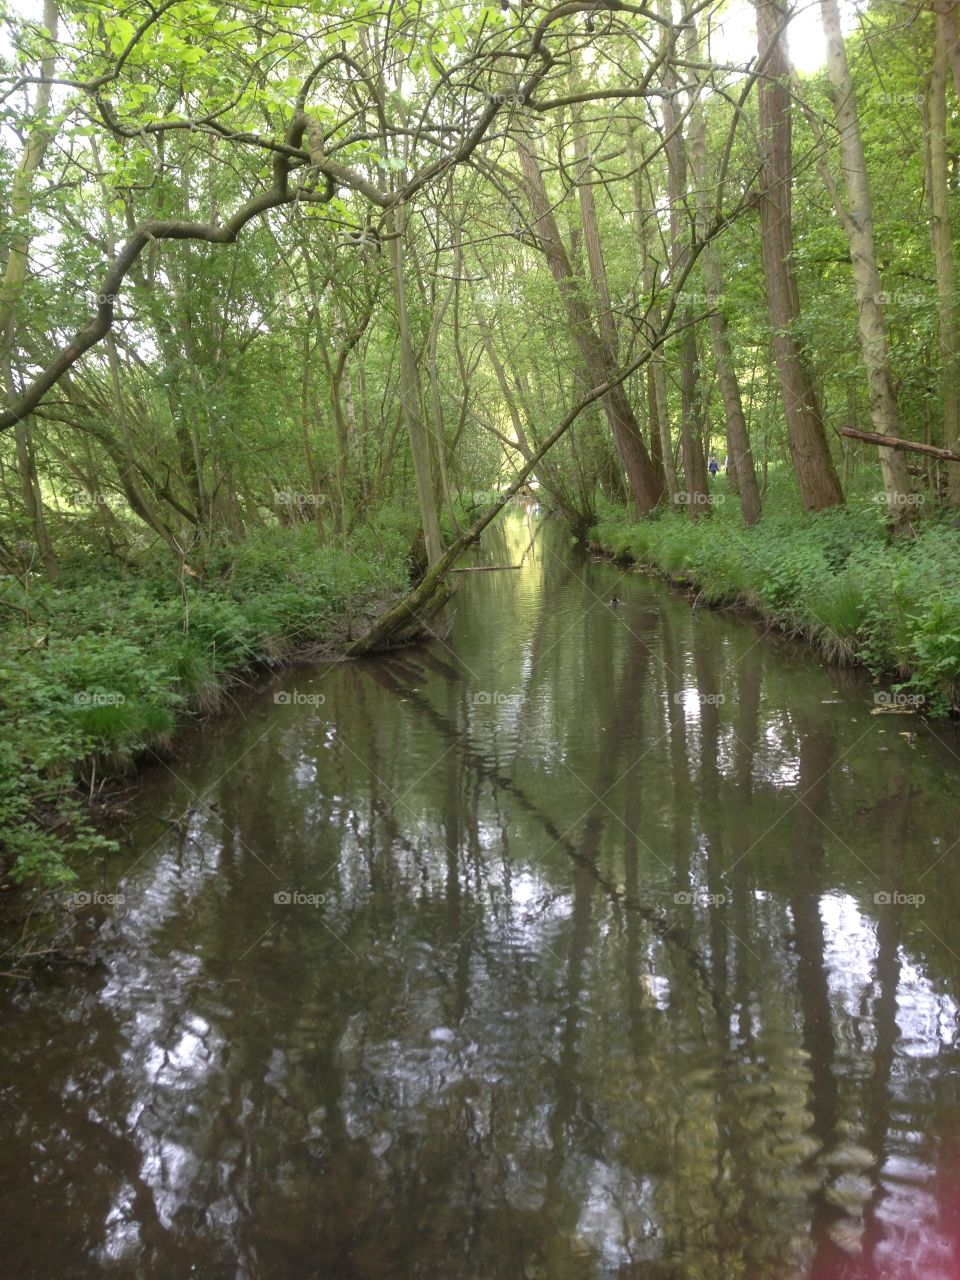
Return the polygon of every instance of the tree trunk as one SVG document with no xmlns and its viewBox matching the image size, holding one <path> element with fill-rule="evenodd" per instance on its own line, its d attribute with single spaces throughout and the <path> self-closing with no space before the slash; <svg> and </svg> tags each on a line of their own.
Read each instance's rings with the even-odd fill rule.
<svg viewBox="0 0 960 1280">
<path fill-rule="evenodd" d="M 748 525 L 756 524 L 761 515 L 760 497 L 726 317 L 723 308 L 724 279 L 712 245 L 708 245 L 701 251 L 700 262 L 710 312 L 709 325 L 714 366 L 724 408 L 727 442 L 729 484 L 739 496 L 743 521 Z M 698 102 L 691 110 L 688 131 L 688 149 L 692 177 L 696 190 L 698 224 L 701 231 L 710 224 L 710 205 L 707 145 L 702 111 Z"/>
<path fill-rule="evenodd" d="M 792 211 L 792 129 L 790 111 L 789 67 L 781 25 L 784 13 L 774 0 L 755 0 L 759 54 L 764 61 L 766 77 L 759 85 L 759 112 L 761 159 L 760 229 L 769 318 L 783 398 L 790 452 L 803 504 L 807 510 L 820 510 L 843 502 L 843 495 L 830 453 L 820 407 L 810 367 L 795 331 L 800 312 L 798 288 L 793 260 Z"/>
<path fill-rule="evenodd" d="M 537 159 L 527 138 L 519 137 L 517 143 L 526 193 L 540 245 L 556 282 L 565 308 L 572 335 L 596 386 L 609 381 L 614 373 L 614 363 L 605 345 L 593 326 L 589 312 L 582 299 L 582 286 L 575 278 L 553 214 Z M 663 482 L 656 474 L 643 441 L 639 426 L 622 384 L 618 383 L 604 398 L 604 406 L 613 437 L 639 513 L 647 516 L 655 507 L 663 494 Z"/>
<path fill-rule="evenodd" d="M 892 378 L 881 296 L 881 284 L 874 243 L 872 195 L 866 164 L 857 105 L 841 28 L 838 0 L 821 0 L 821 13 L 827 41 L 827 68 L 839 137 L 841 158 L 847 201 L 837 200 L 850 250 L 853 276 L 857 296 L 860 343 L 868 382 L 871 421 L 877 434 L 900 435 L 899 412 Z M 879 454 L 888 511 L 903 513 L 911 487 L 904 459 L 894 451 L 881 449 Z"/>
<path fill-rule="evenodd" d="M 431 567 L 437 564 L 443 552 L 435 495 L 435 486 L 429 436 L 420 411 L 420 393 L 415 354 L 409 329 L 404 273 L 403 236 L 405 221 L 405 211 L 401 208 L 388 216 L 389 247 L 393 272 L 394 296 L 398 323 L 401 377 L 401 405 L 410 445 L 418 501 L 428 563 Z"/>
<path fill-rule="evenodd" d="M 30 211 L 34 177 L 41 164 L 54 134 L 46 118 L 50 106 L 52 77 L 55 70 L 55 45 L 58 35 L 58 12 L 55 0 L 44 0 L 43 21 L 50 40 L 49 53 L 40 60 L 42 81 L 38 88 L 33 110 L 34 122 L 27 136 L 20 162 L 11 185 L 9 212 L 14 231 L 10 239 L 0 294 L 0 372 L 9 401 L 13 403 L 17 393 L 14 376 L 14 354 L 16 339 L 16 310 L 27 277 L 30 236 L 23 228 Z M 47 577 L 52 581 L 58 577 L 59 567 L 46 525 L 43 499 L 36 468 L 36 457 L 28 419 L 21 419 L 15 429 L 15 457 L 22 498 Z"/>
<path fill-rule="evenodd" d="M 574 136 L 577 188 L 588 268 L 597 302 L 599 331 L 601 339 L 609 351 L 611 360 L 615 362 L 617 357 L 617 332 L 611 305 L 608 282 L 598 224 L 594 186 L 590 179 L 591 158 L 588 141 L 582 125 L 582 110 L 576 110 Z M 580 86 L 575 76 L 572 87 L 576 91 Z"/>
<path fill-rule="evenodd" d="M 949 64 L 949 35 L 945 16 L 938 12 L 936 22 L 936 42 L 930 81 L 928 147 L 930 188 L 931 234 L 937 288 L 944 445 L 951 450 L 956 450 L 960 431 L 960 361 L 958 357 L 957 284 L 951 230 L 948 170 L 946 87 Z M 947 466 L 947 499 L 951 506 L 960 505 L 960 466 L 952 463 Z"/>
<path fill-rule="evenodd" d="M 682 316 L 686 324 L 677 344 L 680 378 L 681 403 L 680 424 L 684 487 L 683 495 L 691 519 L 695 521 L 707 514 L 709 495 L 706 464 L 698 422 L 699 384 L 700 373 L 697 355 L 696 332 L 693 326 L 691 309 L 687 305 Z M 683 217 L 686 201 L 686 167 L 679 101 L 679 82 L 671 61 L 667 58 L 663 75 L 664 95 L 662 106 L 668 186 L 671 261 L 674 267 L 679 266 L 683 253 Z M 667 6 L 661 3 L 661 12 L 666 15 Z"/>
</svg>

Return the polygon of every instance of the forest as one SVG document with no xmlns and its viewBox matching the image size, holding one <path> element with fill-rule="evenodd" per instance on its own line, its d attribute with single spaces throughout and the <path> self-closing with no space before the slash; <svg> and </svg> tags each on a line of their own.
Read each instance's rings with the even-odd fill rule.
<svg viewBox="0 0 960 1280">
<path fill-rule="evenodd" d="M 0 1251 L 17 1280 L 118 1276 L 220 1280 L 955 1280 L 960 1273 L 960 946 L 956 935 L 960 660 L 960 4 L 948 0 L 0 0 L 0 1006 L 3 1023 Z"/>
<path fill-rule="evenodd" d="M 832 654 L 896 675 L 941 715 L 955 706 L 960 675 L 960 596 L 957 589 L 960 380 L 955 241 L 960 63 L 955 5 L 879 1 L 854 8 L 826 0 L 807 9 L 797 48 L 821 41 L 819 69 L 800 74 L 791 63 L 789 8 L 702 3 L 439 6 L 363 3 L 341 9 L 201 4 L 47 5 L 3 10 L 0 254 L 2 701 L 11 728 L 0 749 L 5 858 L 18 877 L 70 874 L 62 852 L 96 845 L 82 807 L 145 749 L 166 749 L 182 719 L 214 709 L 231 674 L 327 640 L 442 560 L 494 495 L 526 479 L 578 537 L 700 586 L 708 602 L 746 601 Z M 429 583 L 435 606 L 454 556 Z"/>
</svg>

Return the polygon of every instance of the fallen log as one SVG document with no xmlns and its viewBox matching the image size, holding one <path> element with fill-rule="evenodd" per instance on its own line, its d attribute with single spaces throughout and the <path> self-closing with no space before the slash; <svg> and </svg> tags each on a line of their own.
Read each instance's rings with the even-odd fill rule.
<svg viewBox="0 0 960 1280">
<path fill-rule="evenodd" d="M 378 618 L 365 634 L 348 646 L 344 656 L 353 658 L 402 644 L 425 634 L 427 619 L 450 599 L 453 589 L 448 579 L 456 563 L 469 548 L 478 542 L 482 533 L 521 488 L 545 455 L 566 433 L 586 408 L 623 382 L 650 360 L 656 350 L 687 327 L 700 322 L 704 317 L 696 315 L 679 322 L 670 332 L 661 331 L 648 340 L 649 345 L 625 367 L 585 394 L 571 409 L 538 449 L 526 460 L 512 483 L 466 532 L 459 537 L 428 570 L 421 581 L 398 603 Z M 662 323 L 669 325 L 677 305 L 678 296 L 701 251 L 719 232 L 726 223 L 726 219 L 718 219 L 711 230 L 691 247 L 666 306 Z"/>
<path fill-rule="evenodd" d="M 400 644 L 424 633 L 427 619 L 447 602 L 453 593 L 448 577 L 459 559 L 470 547 L 478 542 L 483 531 L 496 518 L 534 470 L 542 458 L 563 436 L 587 407 L 625 380 L 650 358 L 658 343 L 653 344 L 628 366 L 581 398 L 523 466 L 512 483 L 463 535 L 456 539 L 435 564 L 429 568 L 421 581 L 396 605 L 382 614 L 364 635 L 352 643 L 346 650 L 346 657 L 357 657 Z"/>
<path fill-rule="evenodd" d="M 523 567 L 520 563 L 516 565 L 471 566 L 453 568 L 449 572 L 456 573 L 479 572 L 490 572 L 508 570 L 517 570 Z"/>
<path fill-rule="evenodd" d="M 847 427 L 839 429 L 841 435 L 875 444 L 881 447 L 917 452 L 933 456 L 950 462 L 960 462 L 960 453 L 947 449 L 874 432 L 869 432 Z"/>
</svg>

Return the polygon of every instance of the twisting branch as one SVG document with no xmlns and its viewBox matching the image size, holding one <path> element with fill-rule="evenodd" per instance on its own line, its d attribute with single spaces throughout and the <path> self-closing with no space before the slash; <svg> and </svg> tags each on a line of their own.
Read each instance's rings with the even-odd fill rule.
<svg viewBox="0 0 960 1280">
<path fill-rule="evenodd" d="M 95 315 L 50 362 L 8 409 L 0 413 L 0 430 L 7 430 L 30 414 L 79 359 L 109 333 L 114 321 L 116 300 L 126 277 L 144 249 L 152 242 L 162 240 L 198 240 L 220 244 L 234 244 L 245 225 L 265 211 L 298 201 L 327 202 L 333 197 L 334 181 L 328 176 L 325 192 L 288 187 L 284 165 L 283 181 L 246 202 L 228 221 L 221 225 L 181 220 L 151 220 L 138 226 L 113 259 L 104 277 Z"/>
</svg>

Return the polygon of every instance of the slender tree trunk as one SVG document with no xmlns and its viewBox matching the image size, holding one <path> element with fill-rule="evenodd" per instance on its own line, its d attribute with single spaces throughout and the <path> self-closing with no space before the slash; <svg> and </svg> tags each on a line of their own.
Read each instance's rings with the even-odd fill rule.
<svg viewBox="0 0 960 1280">
<path fill-rule="evenodd" d="M 43 21 L 50 41 L 48 53 L 41 60 L 42 81 L 38 87 L 33 110 L 34 121 L 27 136 L 20 162 L 12 181 L 9 211 L 14 230 L 10 240 L 0 292 L 0 373 L 8 399 L 12 402 L 17 394 L 14 376 L 14 353 L 16 341 L 16 311 L 28 273 L 30 236 L 16 224 L 25 224 L 31 208 L 34 176 L 41 165 L 53 135 L 47 116 L 50 106 L 52 77 L 55 70 L 55 45 L 58 35 L 58 10 L 55 0 L 44 0 Z M 22 498 L 46 575 L 52 581 L 58 577 L 59 567 L 46 525 L 43 499 L 36 467 L 36 458 L 29 419 L 21 419 L 15 426 L 15 456 Z"/>
<path fill-rule="evenodd" d="M 646 370 L 647 391 L 651 442 L 657 437 L 666 489 L 672 505 L 678 492 L 666 383 L 665 360 L 662 346 L 653 353 Z M 642 167 L 639 162 L 633 133 L 628 130 L 626 136 L 628 158 L 632 174 L 633 202 L 633 222 L 641 257 L 642 288 L 645 297 L 652 299 L 655 285 L 654 266 L 649 250 L 643 191 Z M 649 320 L 655 331 L 660 332 L 662 328 L 662 315 L 659 305 L 650 301 Z"/>
<path fill-rule="evenodd" d="M 599 334 L 615 363 L 617 356 L 617 332 L 610 300 L 609 289 L 596 208 L 595 189 L 592 181 L 590 148 L 582 122 L 582 111 L 578 110 L 575 117 L 574 144 L 578 198 L 588 267 L 597 303 Z M 580 86 L 578 79 L 574 77 L 572 86 L 575 92 Z"/>
<path fill-rule="evenodd" d="M 654 352 L 647 367 L 648 397 L 651 419 L 659 436 L 665 483 L 672 504 L 679 490 L 674 455 L 674 445 L 670 419 L 667 389 L 665 357 L 662 346 Z M 653 265 L 644 246 L 643 255 L 643 284 L 645 296 L 651 297 L 654 290 Z M 651 302 L 649 320 L 655 330 L 660 333 L 662 326 L 662 313 L 659 304 Z"/>
<path fill-rule="evenodd" d="M 461 272 L 461 254 L 458 246 L 455 256 L 452 274 L 454 276 L 439 307 L 434 304 L 434 315 L 428 336 L 427 355 L 427 367 L 429 379 L 432 429 L 435 445 L 439 486 L 447 511 L 453 533 L 458 536 L 461 531 L 453 502 L 447 464 L 447 448 L 443 414 L 442 393 L 439 372 L 439 334 L 447 311 L 454 299 L 456 290 L 456 278 Z"/>
<path fill-rule="evenodd" d="M 860 343 L 868 382 L 871 420 L 876 433 L 901 435 L 899 412 L 893 383 L 881 297 L 881 284 L 874 243 L 872 196 L 862 140 L 857 103 L 850 74 L 844 38 L 842 34 L 838 0 L 821 0 L 821 13 L 827 41 L 827 68 L 839 137 L 843 174 L 848 200 L 837 199 L 850 250 L 853 276 L 857 296 Z M 904 458 L 891 450 L 879 449 L 879 455 L 887 504 L 890 512 L 903 513 L 911 486 Z"/>
<path fill-rule="evenodd" d="M 690 518 L 695 521 L 707 514 L 709 494 L 706 464 L 697 416 L 700 371 L 697 355 L 696 331 L 692 323 L 692 309 L 685 305 L 682 317 L 686 324 L 677 342 L 681 398 L 680 428 L 685 500 Z M 686 201 L 686 161 L 680 124 L 679 81 L 669 57 L 665 62 L 663 81 L 665 91 L 662 106 L 668 186 L 671 261 L 675 265 L 679 265 L 683 252 L 683 229 Z M 661 13 L 666 17 L 669 6 L 661 1 Z"/>
<path fill-rule="evenodd" d="M 936 42 L 930 80 L 928 143 L 928 171 L 930 184 L 931 234 L 937 288 L 944 444 L 948 449 L 955 450 L 960 436 L 960 355 L 958 351 L 957 284 L 951 232 L 948 167 L 946 88 L 949 65 L 950 39 L 946 17 L 938 11 L 936 22 Z M 960 464 L 947 464 L 947 501 L 953 506 L 960 505 Z"/>
<path fill-rule="evenodd" d="M 766 78 L 759 83 L 759 110 L 761 157 L 760 229 L 769 318 L 783 398 L 790 452 L 803 504 L 807 510 L 820 510 L 843 502 L 843 495 L 831 456 L 811 368 L 795 331 L 800 312 L 798 288 L 793 260 L 792 209 L 792 129 L 790 111 L 789 64 L 782 30 L 783 10 L 775 0 L 755 0 L 759 53 L 764 60 Z"/>
<path fill-rule="evenodd" d="M 428 565 L 432 567 L 440 560 L 443 550 L 435 497 L 435 486 L 429 436 L 421 415 L 419 381 L 408 321 L 404 272 L 403 235 L 405 227 L 405 215 L 402 208 L 388 216 L 389 247 L 393 272 L 394 297 L 398 323 L 401 377 L 401 405 L 409 440 Z"/>
<path fill-rule="evenodd" d="M 960 99 L 960 39 L 958 39 L 958 28 L 956 10 L 956 0 L 940 0 L 934 6 L 938 18 L 943 24 L 945 51 L 952 71 L 955 93 Z"/>
<path fill-rule="evenodd" d="M 611 367 L 615 366 L 618 356 L 618 340 L 616 324 L 610 298 L 609 286 L 597 214 L 590 147 L 582 120 L 582 111 L 578 111 L 575 119 L 574 140 L 578 197 L 588 269 L 597 303 L 597 320 L 600 338 L 608 353 Z M 661 442 L 657 432 L 657 417 L 650 417 L 650 464 L 663 488 L 666 479 L 663 465 Z M 572 87 L 575 91 L 582 87 L 578 77 L 573 77 Z"/>
<path fill-rule="evenodd" d="M 536 157 L 528 140 L 521 136 L 517 142 L 526 193 L 540 244 L 557 285 L 565 308 L 573 339 L 578 347 L 595 386 L 609 381 L 615 372 L 613 359 L 593 326 L 589 312 L 582 298 L 582 287 L 575 277 L 558 229 Z M 622 385 L 618 384 L 604 398 L 604 406 L 613 437 L 639 513 L 646 516 L 654 509 L 663 494 L 663 481 L 656 474 L 643 441 L 639 425 Z"/>
<path fill-rule="evenodd" d="M 759 520 L 761 513 L 760 497 L 726 317 L 723 307 L 724 281 L 722 271 L 712 245 L 707 245 L 701 252 L 700 263 L 710 309 L 709 326 L 714 366 L 724 408 L 730 485 L 738 494 L 744 523 L 751 526 Z M 703 113 L 697 102 L 690 113 L 688 132 L 688 151 L 692 177 L 696 190 L 698 220 L 701 230 L 710 224 L 710 194 L 708 182 L 708 158 Z"/>
<path fill-rule="evenodd" d="M 317 465 L 310 438 L 310 432 L 313 416 L 312 409 L 314 402 L 312 391 L 311 361 L 312 353 L 309 332 L 305 330 L 303 339 L 301 390 L 301 433 L 305 459 L 314 501 L 314 519 L 319 539 L 323 542 L 324 532 L 322 510 L 323 497 Z"/>
</svg>

